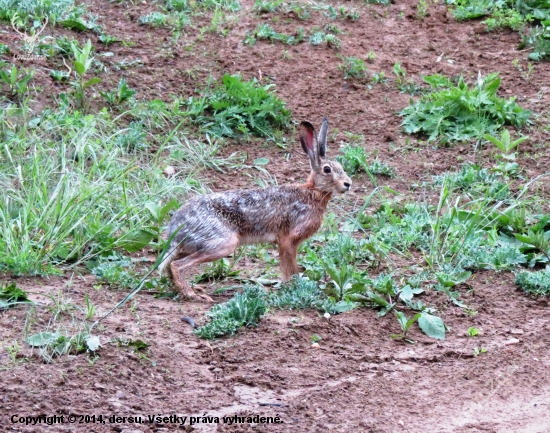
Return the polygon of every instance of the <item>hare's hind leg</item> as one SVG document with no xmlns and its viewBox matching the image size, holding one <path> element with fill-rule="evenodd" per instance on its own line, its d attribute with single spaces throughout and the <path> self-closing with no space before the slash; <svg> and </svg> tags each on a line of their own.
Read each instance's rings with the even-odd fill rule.
<svg viewBox="0 0 550 433">
<path fill-rule="evenodd" d="M 279 245 L 279 257 L 280 265 L 282 272 L 282 279 L 284 282 L 289 281 L 293 274 L 298 274 L 299 270 L 297 262 L 297 251 L 299 243 L 289 238 L 280 239 L 278 243 Z"/>
<path fill-rule="evenodd" d="M 211 262 L 225 257 L 232 253 L 238 245 L 239 241 L 237 235 L 232 234 L 222 241 L 218 240 L 210 245 L 206 245 L 198 251 L 196 251 L 181 259 L 172 262 L 170 266 L 174 283 L 183 297 L 197 300 L 202 299 L 212 303 L 214 301 L 205 293 L 197 295 L 186 280 L 187 271 L 192 267 L 200 263 Z M 202 288 L 197 288 L 198 291 L 205 292 Z"/>
</svg>

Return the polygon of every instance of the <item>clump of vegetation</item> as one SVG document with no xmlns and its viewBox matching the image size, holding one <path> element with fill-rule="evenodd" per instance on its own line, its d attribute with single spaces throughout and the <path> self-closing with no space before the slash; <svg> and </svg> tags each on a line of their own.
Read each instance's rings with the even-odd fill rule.
<svg viewBox="0 0 550 433">
<path fill-rule="evenodd" d="M 544 0 L 525 1 L 521 0 L 516 1 L 508 0 L 497 2 L 490 0 L 457 0 L 452 2 L 455 6 L 453 13 L 458 20 L 475 19 L 483 17 L 489 17 L 485 24 L 492 27 L 487 29 L 489 30 L 508 27 L 517 30 L 523 26 L 534 18 L 543 20 L 548 18 L 547 15 L 550 9 Z"/>
<path fill-rule="evenodd" d="M 339 69 L 343 71 L 345 80 L 350 78 L 357 79 L 367 79 L 368 70 L 365 61 L 356 57 L 351 56 L 347 57 L 341 57 L 342 63 L 338 65 Z"/>
<path fill-rule="evenodd" d="M 515 102 L 515 98 L 506 99 L 496 96 L 501 81 L 496 72 L 483 78 L 479 77 L 476 83 L 471 87 L 460 76 L 455 84 L 449 78 L 439 75 L 426 76 L 422 78 L 433 88 L 431 92 L 422 96 L 419 101 L 402 110 L 399 114 L 404 118 L 402 125 L 404 131 L 410 134 L 420 133 L 428 135 L 428 141 L 439 140 L 443 143 L 469 140 L 473 138 L 479 139 L 486 133 L 493 134 L 505 124 L 521 128 L 529 122 L 531 111 L 522 108 Z"/>
<path fill-rule="evenodd" d="M 291 282 L 284 285 L 276 291 L 268 294 L 268 301 L 270 306 L 280 309 L 300 310 L 307 309 L 314 309 L 319 307 L 321 302 L 326 296 L 316 282 L 303 278 L 294 278 Z"/>
<path fill-rule="evenodd" d="M 494 200 L 503 200 L 507 198 L 510 193 L 508 185 L 502 175 L 498 173 L 492 173 L 487 169 L 471 164 L 464 164 L 458 172 L 451 173 L 447 173 L 443 175 L 434 176 L 434 185 L 443 185 L 448 179 L 452 188 L 470 193 L 476 196 L 486 196 Z"/>
<path fill-rule="evenodd" d="M 13 64 L 10 69 L 0 70 L 0 87 L 3 93 L 6 93 L 9 98 L 14 101 L 22 102 L 25 98 L 29 90 L 29 83 L 33 78 L 35 74 L 34 70 L 30 70 L 21 68 L 19 69 Z"/>
<path fill-rule="evenodd" d="M 160 12 L 151 12 L 150 14 L 139 17 L 139 24 L 144 25 L 148 25 L 152 27 L 167 27 L 176 30 L 181 30 L 185 26 L 190 24 L 190 18 L 188 14 L 181 12 L 175 12 L 167 14 Z"/>
<path fill-rule="evenodd" d="M 278 13 L 280 12 L 294 15 L 296 17 L 301 20 L 307 20 L 311 18 L 311 14 L 309 10 L 309 6 L 305 4 L 297 2 L 288 2 L 284 0 L 256 0 L 253 7 L 259 14 L 266 13 Z"/>
<path fill-rule="evenodd" d="M 337 157 L 337 159 L 342 165 L 346 172 L 351 175 L 361 172 L 368 173 L 375 175 L 382 175 L 390 177 L 394 177 L 393 168 L 387 164 L 376 159 L 369 163 L 368 160 L 368 156 L 369 156 L 363 146 L 358 145 L 346 144 L 341 149 L 342 155 Z"/>
<path fill-rule="evenodd" d="M 111 105 L 119 105 L 127 101 L 136 95 L 136 91 L 128 87 L 127 83 L 125 78 L 121 78 L 118 85 L 117 89 L 114 91 L 99 91 L 100 95 L 104 97 L 107 102 Z"/>
<path fill-rule="evenodd" d="M 41 22 L 46 16 L 49 22 L 53 25 L 65 20 L 69 25 L 70 21 L 78 22 L 86 12 L 85 5 L 76 5 L 74 0 L 23 1 L 17 0 L 2 0 L 0 3 L 0 20 L 13 21 L 17 27 L 26 27 L 26 24 L 34 20 Z"/>
<path fill-rule="evenodd" d="M 521 42 L 519 48 L 521 49 L 530 48 L 533 50 L 529 55 L 529 59 L 536 61 L 550 61 L 550 18 L 549 20 L 543 21 L 541 26 L 536 26 L 530 29 L 524 34 L 522 36 Z"/>
<path fill-rule="evenodd" d="M 262 137 L 273 137 L 277 129 L 287 128 L 290 124 L 291 114 L 284 102 L 279 99 L 272 90 L 273 84 L 260 86 L 255 78 L 250 81 L 244 81 L 237 75 L 230 75 L 226 74 L 222 79 L 221 85 L 205 90 L 200 98 L 190 98 L 187 102 L 188 114 L 207 132 L 218 137 L 232 137 L 243 136 L 247 138 L 251 135 Z"/>
<path fill-rule="evenodd" d="M 323 27 L 324 31 L 317 27 L 312 30 L 309 39 L 309 43 L 312 45 L 319 45 L 325 43 L 327 47 L 332 48 L 338 50 L 341 48 L 341 41 L 336 35 L 343 33 L 337 26 L 328 24 Z"/>
<path fill-rule="evenodd" d="M 482 22 L 487 26 L 487 31 L 490 31 L 501 28 L 510 28 L 513 30 L 518 30 L 524 27 L 527 22 L 531 21 L 530 17 L 524 18 L 517 10 L 513 9 L 507 9 L 495 8 L 492 13 L 491 16 Z"/>
<path fill-rule="evenodd" d="M 231 299 L 224 303 L 215 305 L 205 314 L 211 321 L 195 330 L 196 335 L 205 339 L 213 339 L 225 335 L 233 335 L 241 326 L 257 326 L 260 319 L 267 312 L 268 306 L 266 299 L 266 295 L 263 289 L 257 286 L 251 286 L 244 289 L 243 293 L 238 293 Z"/>
<path fill-rule="evenodd" d="M 9 284 L 0 284 L 0 310 L 8 308 L 16 305 L 22 303 L 30 303 L 27 293 L 18 287 L 17 287 L 16 283 L 13 282 Z"/>
<path fill-rule="evenodd" d="M 540 296 L 546 296 L 550 295 L 550 267 L 547 266 L 545 270 L 531 272 L 529 271 L 521 271 L 516 274 L 516 284 L 522 288 L 527 293 Z"/>
<path fill-rule="evenodd" d="M 529 56 L 531 60 L 539 61 L 546 60 L 550 57 L 550 4 L 545 0 L 506 0 L 497 2 L 490 0 L 457 0 L 453 2 L 456 6 L 453 12 L 457 19 L 476 19 L 482 17 L 487 17 L 484 23 L 489 31 L 501 28 L 509 28 L 519 31 L 522 35 L 521 49 L 528 47 L 533 49 Z M 533 21 L 540 24 L 525 31 L 526 26 Z"/>
<path fill-rule="evenodd" d="M 252 31 L 247 31 L 244 41 L 245 44 L 250 45 L 254 45 L 257 40 L 266 40 L 274 42 L 280 42 L 286 45 L 296 45 L 304 40 L 305 32 L 301 27 L 295 35 L 288 35 L 276 32 L 268 23 L 258 24 L 256 29 Z"/>
</svg>

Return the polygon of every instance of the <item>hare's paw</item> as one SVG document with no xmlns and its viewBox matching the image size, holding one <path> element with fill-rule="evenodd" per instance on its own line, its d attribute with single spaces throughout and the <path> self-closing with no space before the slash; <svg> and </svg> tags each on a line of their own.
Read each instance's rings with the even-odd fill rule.
<svg viewBox="0 0 550 433">
<path fill-rule="evenodd" d="M 202 293 L 197 293 L 190 287 L 188 283 L 184 282 L 186 283 L 180 285 L 176 284 L 179 293 L 182 298 L 188 300 L 199 302 L 207 302 L 212 303 L 215 301 L 211 297 L 206 294 L 204 289 L 200 287 L 196 287 L 196 290 Z"/>
</svg>

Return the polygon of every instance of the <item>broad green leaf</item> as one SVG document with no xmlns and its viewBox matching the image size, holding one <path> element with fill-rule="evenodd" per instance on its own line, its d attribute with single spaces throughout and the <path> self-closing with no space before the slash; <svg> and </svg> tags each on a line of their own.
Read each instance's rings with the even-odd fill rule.
<svg viewBox="0 0 550 433">
<path fill-rule="evenodd" d="M 177 201 L 173 199 L 168 202 L 161 208 L 159 216 L 160 216 L 160 222 L 162 222 L 169 211 L 173 210 L 178 209 L 179 205 Z"/>
<path fill-rule="evenodd" d="M 416 313 L 412 318 L 408 319 L 405 325 L 405 329 L 407 332 L 409 328 L 422 316 L 422 313 Z"/>
<path fill-rule="evenodd" d="M 534 240 L 527 236 L 518 234 L 514 234 L 515 238 L 520 241 L 527 244 L 532 245 Z"/>
<path fill-rule="evenodd" d="M 484 138 L 492 143 L 499 148 L 502 152 L 506 152 L 505 148 L 502 142 L 495 137 L 492 136 L 488 134 L 484 134 Z"/>
<path fill-rule="evenodd" d="M 395 311 L 395 314 L 398 321 L 403 331 L 407 330 L 406 329 L 407 318 L 406 318 L 405 314 L 399 311 Z"/>
<path fill-rule="evenodd" d="M 142 229 L 138 229 L 128 233 L 121 238 L 120 238 L 115 242 L 115 246 L 122 248 L 129 252 L 135 252 L 140 250 L 149 244 L 154 237 L 155 239 L 156 233 L 148 230 Z"/>
<path fill-rule="evenodd" d="M 454 279 L 454 281 L 456 284 L 460 284 L 465 282 L 466 281 L 471 277 L 472 273 L 473 272 L 468 271 L 464 271 L 456 276 Z"/>
<path fill-rule="evenodd" d="M 380 296 L 370 292 L 367 292 L 366 295 L 370 301 L 371 301 L 382 307 L 388 307 L 389 304 L 390 303 Z"/>
<path fill-rule="evenodd" d="M 74 30 L 82 31 L 86 31 L 88 29 L 86 25 L 80 20 L 72 19 L 67 19 L 60 22 L 60 25 L 67 28 Z"/>
<path fill-rule="evenodd" d="M 85 66 L 84 64 L 78 61 L 76 61 L 75 60 L 74 65 L 76 71 L 79 75 L 83 75 L 86 71 Z"/>
<path fill-rule="evenodd" d="M 253 161 L 253 165 L 267 165 L 270 161 L 269 159 L 264 157 L 259 157 L 261 158 L 257 158 Z"/>
<path fill-rule="evenodd" d="M 423 332 L 427 335 L 432 338 L 443 340 L 445 339 L 445 326 L 441 318 L 426 313 L 422 313 L 418 321 L 419 326 Z"/>
<path fill-rule="evenodd" d="M 149 210 L 150 213 L 154 220 L 159 221 L 161 220 L 160 216 L 161 212 L 161 207 L 159 204 L 152 202 L 148 202 L 144 204 L 144 207 Z"/>
<path fill-rule="evenodd" d="M 344 301 L 345 300 L 337 302 L 334 306 L 333 311 L 337 313 L 342 313 L 353 310 L 353 309 L 357 307 L 358 306 L 354 302 Z"/>
<path fill-rule="evenodd" d="M 95 78 L 92 78 L 85 83 L 84 82 L 83 88 L 85 89 L 93 85 L 101 82 L 101 79 L 97 77 L 93 77 Z"/>
<path fill-rule="evenodd" d="M 51 344 L 55 342 L 59 339 L 59 333 L 57 332 L 53 333 L 44 331 L 33 335 L 26 338 L 26 342 L 31 346 L 36 347 L 42 347 Z"/>
</svg>

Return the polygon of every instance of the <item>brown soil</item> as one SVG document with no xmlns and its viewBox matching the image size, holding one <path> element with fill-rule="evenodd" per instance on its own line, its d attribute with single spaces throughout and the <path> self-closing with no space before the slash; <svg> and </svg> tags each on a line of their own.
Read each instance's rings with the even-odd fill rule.
<svg viewBox="0 0 550 433">
<path fill-rule="evenodd" d="M 428 301 L 437 307 L 449 330 L 445 342 L 429 339 L 414 327 L 410 333 L 414 346 L 390 339 L 399 329 L 394 316 L 378 318 L 374 310 L 362 309 L 327 319 L 315 312 L 272 311 L 257 328 L 240 330 L 236 336 L 208 343 L 197 338 L 180 316 L 190 316 L 201 323 L 209 305 L 160 299 L 143 292 L 103 322 L 98 331 L 103 346 L 97 359 L 90 355 L 64 356 L 47 365 L 21 341 L 23 329 L 44 329 L 52 316 L 47 308 L 37 308 L 28 323 L 27 308 L 0 312 L 2 348 L 0 354 L 0 430 L 33 432 L 60 431 L 88 432 L 247 431 L 308 432 L 324 431 L 353 432 L 550 432 L 550 318 L 546 299 L 531 299 L 516 290 L 510 273 L 479 272 L 460 295 L 476 315 L 451 305 L 443 295 L 427 294 Z M 240 72 L 246 77 L 271 77 L 298 122 L 306 118 L 317 124 L 324 115 L 338 132 L 330 144 L 334 153 L 345 131 L 366 135 L 366 147 L 396 168 L 398 176 L 387 184 L 410 198 L 418 194 L 409 186 L 474 158 L 472 147 L 433 148 L 401 134 L 396 112 L 407 104 L 410 96 L 396 91 L 390 68 L 399 61 L 412 79 L 420 84 L 419 73 L 463 74 L 472 79 L 479 73 L 501 72 L 501 95 L 517 95 L 521 105 L 542 114 L 521 151 L 520 163 L 529 179 L 548 170 L 550 159 L 547 140 L 550 70 L 547 64 L 535 64 L 535 71 L 527 81 L 511 62 L 517 57 L 526 70 L 526 52 L 517 52 L 518 34 L 506 31 L 485 34 L 479 22 L 457 23 L 443 5 L 429 4 L 429 15 L 423 20 L 416 19 L 416 1 L 404 0 L 388 6 L 366 6 L 361 3 L 343 3 L 362 11 L 359 22 L 335 21 L 344 31 L 342 55 L 365 58 L 370 50 L 377 54 L 369 69 L 387 73 L 388 85 L 377 85 L 368 91 L 364 85 L 343 80 L 336 51 L 303 43 L 293 48 L 262 42 L 252 47 L 241 44 L 245 33 L 274 15 L 255 16 L 250 10 L 253 1 L 244 0 L 240 18 L 225 38 L 208 32 L 198 41 L 199 27 L 210 24 L 210 18 L 192 18 L 195 26 L 172 48 L 169 30 L 139 27 L 137 17 L 156 9 L 150 2 L 107 2 L 95 0 L 86 3 L 110 34 L 136 44 L 130 48 L 117 44 L 104 49 L 93 34 L 78 34 L 56 29 L 53 34 L 70 34 L 82 41 L 90 37 L 96 49 L 114 53 L 102 59 L 110 69 L 102 75 L 104 89 L 111 89 L 123 75 L 141 98 L 169 98 L 171 94 L 190 95 L 211 75 Z M 68 276 L 64 277 L 17 279 L 18 286 L 33 293 L 32 299 L 51 306 L 52 297 L 63 296 L 65 301 L 84 306 L 85 294 L 102 314 L 125 296 L 125 292 L 94 288 L 94 277 Z M 299 180 L 308 170 L 302 157 L 286 161 L 285 152 L 268 145 L 236 144 L 227 148 L 227 153 L 245 149 L 251 158 L 266 156 L 276 163 L 267 167 L 283 183 Z M 221 417 L 232 415 L 280 417 L 283 424 L 229 424 L 201 423 L 147 422 L 147 416 Z M 58 415 L 103 415 L 105 422 L 26 426 L 9 421 L 11 416 Z M 64 89 L 49 79 L 49 60 L 33 63 L 43 90 L 36 102 L 37 109 L 52 103 L 51 96 Z M 316 11 L 310 21 L 299 22 L 286 15 L 272 26 L 286 34 L 329 21 Z M 250 178 L 238 173 L 210 173 L 212 189 L 252 185 Z M 346 204 L 360 203 L 371 188 L 368 179 L 357 179 Z M 141 339 L 151 346 L 141 353 L 116 342 Z M 141 59 L 142 66 L 120 71 L 110 66 L 123 60 Z M 143 424 L 108 421 L 110 416 L 142 416 Z M 15 360 L 10 359 L 8 348 L 18 342 L 22 346 Z M 322 337 L 319 350 L 310 347 L 313 333 Z M 469 326 L 481 329 L 480 337 L 465 336 Z M 547 197 L 549 184 L 540 183 L 540 194 Z M 15 36 L 4 24 L 2 38 Z M 287 49 L 292 59 L 284 60 L 282 50 Z M 491 161 L 491 150 L 486 150 L 484 160 Z M 474 357 L 474 348 L 487 350 Z"/>
</svg>

